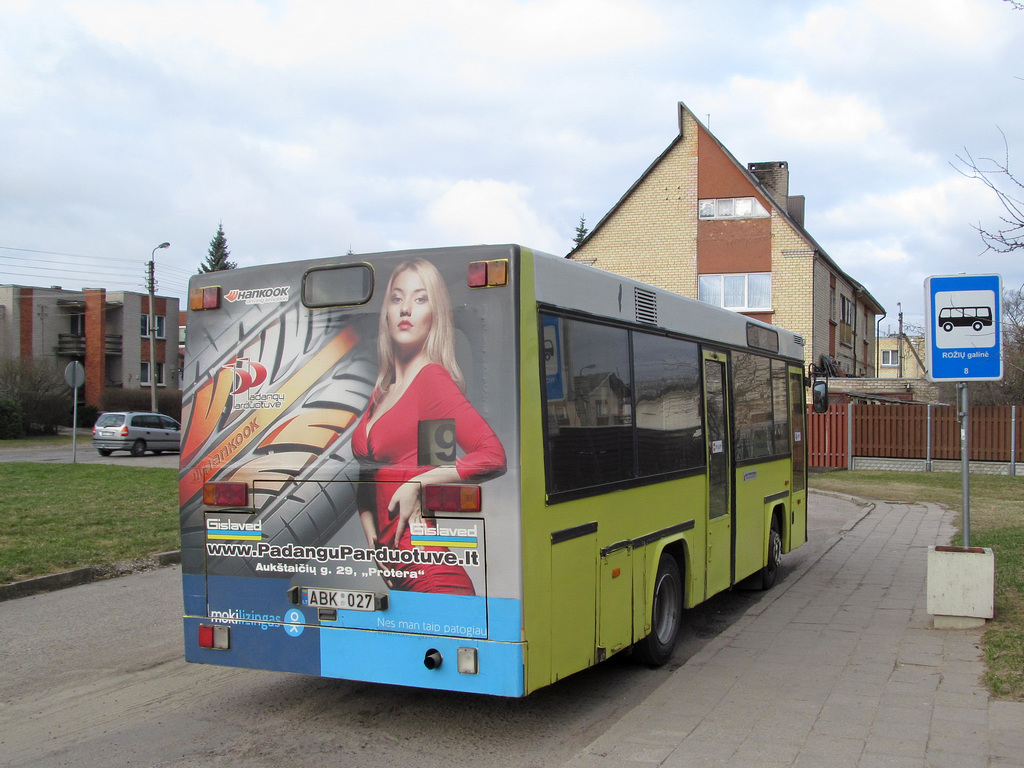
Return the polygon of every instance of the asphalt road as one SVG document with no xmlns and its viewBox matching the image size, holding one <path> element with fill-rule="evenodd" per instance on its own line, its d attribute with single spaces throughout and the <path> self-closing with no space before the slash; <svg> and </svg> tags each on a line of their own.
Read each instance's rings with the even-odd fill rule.
<svg viewBox="0 0 1024 768">
<path fill-rule="evenodd" d="M 92 447 L 91 436 L 89 430 L 80 430 L 74 444 L 58 447 L 27 448 L 6 446 L 0 441 L 0 462 L 76 463 L 122 464 L 130 466 L 167 467 L 177 468 L 179 464 L 179 455 L 171 453 L 164 453 L 158 456 L 149 452 L 141 457 L 134 457 L 128 452 L 116 452 L 107 457 L 103 457 Z"/>
</svg>

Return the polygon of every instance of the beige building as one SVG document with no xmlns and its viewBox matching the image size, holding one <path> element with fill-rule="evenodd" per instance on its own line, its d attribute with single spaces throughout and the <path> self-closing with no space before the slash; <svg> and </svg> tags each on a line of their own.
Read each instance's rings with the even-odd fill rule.
<svg viewBox="0 0 1024 768">
<path fill-rule="evenodd" d="M 134 292 L 99 289 L 67 290 L 57 286 L 47 288 L 0 284 L 0 359 L 22 359 L 51 360 L 62 368 L 74 360 L 82 363 L 85 370 L 85 382 L 79 395 L 83 403 L 103 409 L 103 392 L 109 388 L 149 389 L 154 378 L 160 391 L 179 391 L 178 331 L 179 303 L 177 298 L 157 296 L 154 303 L 156 361 L 150 359 L 149 295 Z"/>
<path fill-rule="evenodd" d="M 924 379 L 927 375 L 924 364 L 925 350 L 923 338 L 913 338 L 905 335 L 897 336 L 880 337 L 877 341 L 878 351 L 878 379 Z"/>
<path fill-rule="evenodd" d="M 832 374 L 861 377 L 876 375 L 875 319 L 885 311 L 862 285 L 844 272 L 804 228 L 804 197 L 789 195 L 789 170 L 786 162 L 752 163 L 745 167 L 680 103 L 678 136 L 591 231 L 569 258 L 734 310 L 800 334 L 805 339 L 805 363 L 830 367 Z"/>
</svg>

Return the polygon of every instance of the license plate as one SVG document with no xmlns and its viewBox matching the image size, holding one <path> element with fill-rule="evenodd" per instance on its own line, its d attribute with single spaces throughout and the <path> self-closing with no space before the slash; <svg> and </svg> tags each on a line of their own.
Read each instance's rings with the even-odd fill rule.
<svg viewBox="0 0 1024 768">
<path fill-rule="evenodd" d="M 303 587 L 300 592 L 300 601 L 302 605 L 324 609 L 365 611 L 370 612 L 377 610 L 377 603 L 374 593 L 354 590 L 330 589 Z"/>
</svg>

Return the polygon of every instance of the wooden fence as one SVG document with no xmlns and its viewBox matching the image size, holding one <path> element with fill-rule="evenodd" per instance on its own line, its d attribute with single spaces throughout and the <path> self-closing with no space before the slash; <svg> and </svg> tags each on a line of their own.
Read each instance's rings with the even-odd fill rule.
<svg viewBox="0 0 1024 768">
<path fill-rule="evenodd" d="M 956 407 L 942 405 L 844 404 L 831 406 L 826 414 L 815 414 L 809 408 L 808 423 L 809 466 L 830 468 L 851 466 L 851 456 L 901 459 L 942 460 L 960 460 L 961 432 Z M 969 437 L 970 461 L 1014 462 L 1024 459 L 1024 408 L 1013 406 L 972 406 L 969 415 Z"/>
</svg>

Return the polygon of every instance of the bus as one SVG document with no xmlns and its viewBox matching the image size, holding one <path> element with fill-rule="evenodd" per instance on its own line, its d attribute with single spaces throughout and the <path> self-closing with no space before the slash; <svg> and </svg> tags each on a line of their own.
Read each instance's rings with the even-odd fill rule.
<svg viewBox="0 0 1024 768">
<path fill-rule="evenodd" d="M 975 331 L 981 331 L 984 327 L 993 326 L 992 307 L 986 306 L 974 306 L 972 307 L 957 307 L 941 308 L 939 312 L 939 325 L 945 332 L 951 332 L 956 327 L 971 327 Z"/>
<path fill-rule="evenodd" d="M 688 609 L 733 586 L 769 588 L 778 576 L 781 557 L 807 540 L 805 402 L 802 337 L 776 327 L 596 268 L 512 244 L 367 254 L 249 267 L 198 275 L 190 280 L 184 363 L 180 495 L 185 647 L 187 661 L 518 698 L 623 652 L 653 667 L 670 660 Z"/>
</svg>

